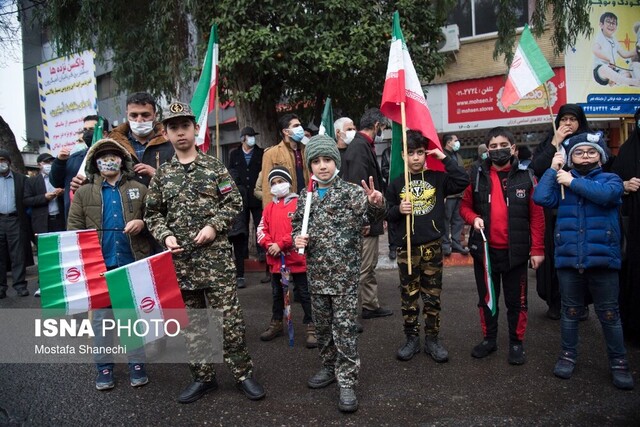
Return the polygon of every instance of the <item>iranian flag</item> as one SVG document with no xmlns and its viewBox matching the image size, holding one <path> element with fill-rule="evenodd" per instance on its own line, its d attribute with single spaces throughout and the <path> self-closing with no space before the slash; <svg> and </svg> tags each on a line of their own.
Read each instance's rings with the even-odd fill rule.
<svg viewBox="0 0 640 427">
<path fill-rule="evenodd" d="M 96 230 L 81 230 L 38 234 L 38 267 L 41 295 L 41 305 L 43 309 L 51 309 L 60 310 L 61 315 L 83 312 L 93 309 L 106 308 L 111 304 L 105 279 L 102 275 L 106 270 L 98 235 Z"/>
<path fill-rule="evenodd" d="M 522 34 L 508 74 L 508 78 L 501 96 L 501 102 L 504 107 L 507 108 L 544 83 L 555 75 L 535 41 L 527 24 L 525 26 Z"/>
<path fill-rule="evenodd" d="M 497 307 L 495 292 L 495 288 L 494 284 L 492 280 L 492 274 L 491 263 L 489 253 L 489 245 L 484 232 L 480 230 L 483 240 L 483 246 L 484 258 L 483 262 L 484 272 L 483 276 L 486 288 L 485 302 L 487 306 L 493 315 L 495 315 Z"/>
<path fill-rule="evenodd" d="M 107 272 L 105 275 L 113 309 L 114 318 L 121 324 L 132 324 L 138 332 L 126 336 L 120 335 L 121 343 L 132 348 L 137 348 L 147 343 L 165 336 L 165 327 L 168 334 L 172 336 L 188 325 L 188 319 L 175 271 L 170 251 L 161 253 Z M 152 326 L 147 331 L 146 325 Z M 154 325 L 160 325 L 157 329 Z"/>
<path fill-rule="evenodd" d="M 325 103 L 320 125 L 318 133 L 320 135 L 327 135 L 334 139 L 335 139 L 335 133 L 333 115 L 333 111 L 332 107 L 331 98 L 327 96 Z"/>
<path fill-rule="evenodd" d="M 414 67 L 400 27 L 398 10 L 393 14 L 392 39 L 380 111 L 394 122 L 402 124 L 401 103 L 405 104 L 405 122 L 408 129 L 420 131 L 429 141 L 429 149 L 437 148 L 442 149 L 418 76 Z M 427 156 L 427 168 L 434 170 L 444 171 L 444 165 L 434 157 Z"/>
<path fill-rule="evenodd" d="M 196 137 L 196 144 L 204 153 L 208 152 L 210 144 L 210 138 L 208 130 L 207 121 L 208 116 L 214 109 L 217 101 L 216 96 L 216 88 L 218 84 L 219 74 L 218 60 L 219 52 L 219 44 L 217 30 L 217 25 L 213 25 L 210 34 L 207 51 L 205 56 L 202 70 L 199 81 L 190 104 L 199 126 L 199 131 Z"/>
</svg>

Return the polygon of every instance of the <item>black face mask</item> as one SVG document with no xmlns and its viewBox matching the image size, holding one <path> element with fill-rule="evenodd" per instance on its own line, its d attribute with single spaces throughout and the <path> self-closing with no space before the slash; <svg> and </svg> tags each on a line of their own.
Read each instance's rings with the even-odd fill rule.
<svg viewBox="0 0 640 427">
<path fill-rule="evenodd" d="M 597 161 L 593 163 L 589 163 L 579 164 L 574 163 L 573 165 L 573 169 L 574 169 L 581 175 L 586 175 L 590 172 L 600 166 L 599 165 Z"/>
<path fill-rule="evenodd" d="M 503 166 L 508 163 L 512 156 L 511 152 L 511 148 L 503 148 L 499 149 L 493 150 L 488 151 L 491 162 L 497 166 Z"/>
<path fill-rule="evenodd" d="M 91 146 L 94 134 L 94 130 L 92 129 L 87 129 L 83 131 L 83 135 L 82 138 L 86 145 L 89 147 Z"/>
</svg>

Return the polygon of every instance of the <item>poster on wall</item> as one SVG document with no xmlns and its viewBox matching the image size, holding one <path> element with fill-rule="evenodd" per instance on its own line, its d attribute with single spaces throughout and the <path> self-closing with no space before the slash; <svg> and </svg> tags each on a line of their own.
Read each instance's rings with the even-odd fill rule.
<svg viewBox="0 0 640 427">
<path fill-rule="evenodd" d="M 45 143 L 54 156 L 64 147 L 72 147 L 78 142 L 83 125 L 83 118 L 88 115 L 95 115 L 97 111 L 97 99 L 94 55 L 94 51 L 86 51 L 77 54 L 52 60 L 39 65 L 37 71 L 41 113 L 45 138 Z"/>
<path fill-rule="evenodd" d="M 447 117 L 445 121 L 444 131 L 454 131 L 491 128 L 497 126 L 511 126 L 537 124 L 551 121 L 549 110 L 549 104 L 554 115 L 566 101 L 565 72 L 563 67 L 553 69 L 555 76 L 546 83 L 549 97 L 541 86 L 507 108 L 504 107 L 500 101 L 506 78 L 502 75 L 478 79 L 464 80 L 447 84 Z"/>
<path fill-rule="evenodd" d="M 565 62 L 567 77 L 567 102 L 580 104 L 587 115 L 594 116 L 613 117 L 632 115 L 640 105 L 640 14 L 640 1 L 611 1 L 591 0 L 590 22 L 594 32 L 589 38 L 581 37 L 577 40 L 575 46 L 568 48 L 565 57 Z"/>
</svg>

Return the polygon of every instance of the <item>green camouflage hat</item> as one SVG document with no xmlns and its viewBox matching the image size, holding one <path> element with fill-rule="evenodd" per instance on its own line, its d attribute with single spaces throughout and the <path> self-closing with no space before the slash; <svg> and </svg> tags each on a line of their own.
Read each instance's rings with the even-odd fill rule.
<svg viewBox="0 0 640 427">
<path fill-rule="evenodd" d="M 195 116 L 191 108 L 188 104 L 181 102 L 177 101 L 171 103 L 164 109 L 162 123 L 164 124 L 169 120 L 178 117 L 187 117 L 195 120 Z"/>
</svg>

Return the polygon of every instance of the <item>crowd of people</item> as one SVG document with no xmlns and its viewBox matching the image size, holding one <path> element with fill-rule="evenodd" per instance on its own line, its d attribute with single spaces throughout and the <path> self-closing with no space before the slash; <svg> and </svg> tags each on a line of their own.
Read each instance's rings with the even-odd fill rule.
<svg viewBox="0 0 640 427">
<path fill-rule="evenodd" d="M 407 361 L 420 351 L 420 310 L 424 321 L 424 352 L 439 364 L 448 362 L 448 351 L 439 336 L 444 257 L 456 252 L 473 257 L 482 340 L 471 349 L 471 356 L 482 359 L 496 352 L 500 293 L 506 306 L 509 340 L 507 363 L 520 366 L 526 362 L 524 342 L 527 325 L 528 268 L 537 269 L 537 292 L 549 304 L 548 317 L 560 320 L 561 346 L 553 374 L 569 380 L 577 364 L 579 322 L 587 317 L 590 304 L 602 326 L 614 386 L 627 390 L 634 387 L 623 338 L 639 339 L 640 315 L 634 308 L 640 300 L 637 282 L 640 248 L 640 198 L 640 109 L 635 116 L 635 129 L 616 157 L 611 154 L 600 133 L 592 131 L 580 106 L 569 104 L 560 107 L 554 132 L 530 153 L 507 128 L 492 128 L 478 149 L 478 159 L 465 171 L 456 134 L 443 135 L 442 149 L 436 148 L 418 131 L 407 130 L 407 162 L 409 177 L 388 178 L 389 155 L 379 165 L 375 146 L 390 121 L 376 108 L 364 111 L 357 129 L 352 119 L 343 116 L 334 123 L 335 135 L 309 136 L 297 115 L 285 113 L 278 122 L 279 144 L 263 149 L 257 143 L 258 133 L 249 125 L 240 131 L 241 146 L 230 153 L 228 165 L 200 151 L 194 143 L 199 127 L 188 103 L 170 102 L 159 121 L 156 101 L 147 93 L 134 93 L 126 99 L 127 121 L 93 144 L 93 129 L 102 117 L 86 116 L 77 147 L 61 150 L 55 158 L 46 152 L 38 157 L 39 174 L 29 179 L 11 169 L 10 153 L 0 149 L 0 280 L 0 299 L 7 296 L 7 265 L 11 268 L 14 288 L 18 296 L 29 296 L 24 270 L 31 259 L 33 233 L 96 228 L 108 271 L 164 250 L 170 250 L 186 307 L 222 309 L 224 358 L 241 390 L 251 400 L 261 400 L 267 392 L 253 375 L 253 365 L 245 340 L 245 326 L 237 291 L 247 286 L 244 270 L 253 223 L 259 260 L 265 260 L 272 291 L 272 310 L 260 339 L 266 342 L 285 335 L 283 281 L 286 274 L 296 301 L 303 306 L 307 348 L 318 348 L 321 368 L 306 383 L 314 390 L 337 382 L 340 390 L 338 408 L 345 413 L 358 410 L 356 391 L 360 366 L 357 343 L 362 327 L 358 321 L 394 315 L 379 301 L 376 273 L 380 235 L 389 230 L 390 257 L 398 264 L 401 311 L 405 341 L 395 353 L 398 360 Z M 193 319 L 184 331 L 192 380 L 177 399 L 182 403 L 194 402 L 218 387 L 214 365 L 205 361 L 211 350 L 204 319 Z M 130 386 L 143 387 L 149 380 L 145 365 L 148 353 L 129 353 Z M 95 387 L 104 391 L 115 387 L 112 359 L 99 357 Z M 444 172 L 425 169 L 428 155 L 443 162 Z M 461 237 L 463 222 L 471 226 L 468 243 Z M 95 323 L 110 315 L 108 310 L 93 319 Z"/>
</svg>

